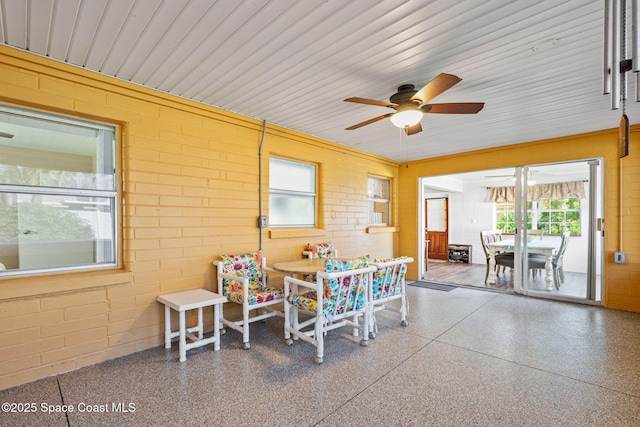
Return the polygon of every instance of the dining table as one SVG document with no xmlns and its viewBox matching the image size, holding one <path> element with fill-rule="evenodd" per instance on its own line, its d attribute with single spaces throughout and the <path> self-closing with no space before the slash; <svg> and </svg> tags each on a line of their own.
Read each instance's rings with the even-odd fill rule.
<svg viewBox="0 0 640 427">
<path fill-rule="evenodd" d="M 527 243 L 527 251 L 530 253 L 539 253 L 545 255 L 545 291 L 552 291 L 553 274 L 552 257 L 559 244 L 550 240 L 542 239 L 536 239 Z M 495 284 L 496 277 L 495 268 L 495 256 L 496 252 L 514 252 L 515 248 L 515 243 L 513 239 L 509 239 L 488 243 L 486 244 L 489 249 L 489 271 L 488 284 Z"/>
<path fill-rule="evenodd" d="M 279 272 L 296 277 L 314 275 L 320 271 L 324 271 L 326 260 L 325 258 L 301 258 L 293 260 L 277 262 L 273 264 L 271 268 Z"/>
</svg>

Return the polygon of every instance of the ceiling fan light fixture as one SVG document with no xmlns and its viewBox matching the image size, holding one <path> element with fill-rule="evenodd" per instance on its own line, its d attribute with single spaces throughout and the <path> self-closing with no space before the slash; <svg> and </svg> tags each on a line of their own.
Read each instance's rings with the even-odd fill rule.
<svg viewBox="0 0 640 427">
<path fill-rule="evenodd" d="M 421 111 L 414 109 L 406 109 L 397 112 L 390 117 L 390 119 L 394 125 L 401 128 L 405 128 L 413 126 L 420 122 L 422 118 L 423 114 Z"/>
</svg>

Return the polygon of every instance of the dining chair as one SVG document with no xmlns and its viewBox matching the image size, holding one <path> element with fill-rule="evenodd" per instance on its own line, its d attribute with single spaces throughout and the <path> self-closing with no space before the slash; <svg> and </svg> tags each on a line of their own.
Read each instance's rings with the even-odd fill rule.
<svg viewBox="0 0 640 427">
<path fill-rule="evenodd" d="M 332 242 L 326 243 L 318 243 L 314 244 L 308 243 L 306 251 L 305 249 L 302 254 L 310 259 L 317 258 L 338 258 L 338 252 L 335 248 Z"/>
<path fill-rule="evenodd" d="M 319 243 L 313 244 L 309 243 L 306 250 L 301 253 L 310 259 L 320 258 L 321 259 L 338 258 L 338 251 L 334 248 L 332 241 L 327 243 Z M 315 281 L 315 275 L 310 275 L 306 277 L 306 281 Z"/>
<path fill-rule="evenodd" d="M 214 262 L 217 268 L 218 293 L 227 298 L 229 302 L 242 305 L 242 320 L 231 320 L 225 317 L 221 307 L 220 321 L 223 325 L 242 333 L 243 337 L 244 349 L 250 349 L 249 334 L 249 327 L 250 323 L 276 316 L 284 317 L 283 313 L 272 306 L 284 302 L 284 292 L 282 288 L 268 286 L 269 277 L 268 273 L 282 274 L 267 267 L 265 258 L 260 251 L 256 252 L 234 255 L 227 255 L 223 254 L 219 256 L 220 260 Z M 260 314 L 253 316 L 249 315 L 252 310 L 260 310 Z"/>
<path fill-rule="evenodd" d="M 529 243 L 533 242 L 537 240 L 542 240 L 544 233 L 543 229 L 530 229 L 526 230 L 527 236 L 527 242 Z M 544 260 L 544 255 L 536 253 L 529 253 L 529 259 L 533 258 L 537 258 L 541 256 Z M 533 278 L 536 278 L 540 270 L 538 269 L 530 268 L 531 273 Z"/>
<path fill-rule="evenodd" d="M 414 262 L 413 258 L 405 256 L 386 259 L 374 259 L 371 265 L 377 267 L 373 275 L 373 282 L 371 288 L 371 311 L 372 317 L 369 323 L 370 329 L 369 338 L 375 338 L 377 331 L 377 326 L 375 313 L 384 310 L 392 311 L 400 314 L 400 323 L 403 327 L 408 325 L 406 318 L 408 311 L 408 301 L 406 297 L 405 277 L 406 275 L 408 264 Z M 400 307 L 388 305 L 391 301 L 400 300 Z"/>
<path fill-rule="evenodd" d="M 527 235 L 527 239 L 529 243 L 530 242 L 537 240 L 541 240 L 543 238 L 544 234 L 544 230 L 542 229 L 532 229 L 526 231 Z"/>
<path fill-rule="evenodd" d="M 485 284 L 488 278 L 490 266 L 490 249 L 487 243 L 492 243 L 503 240 L 501 230 L 486 230 L 480 232 L 480 237 L 487 263 L 485 277 Z M 514 252 L 499 251 L 494 254 L 496 276 L 498 273 L 501 266 L 504 272 L 507 267 L 514 269 Z"/>
<path fill-rule="evenodd" d="M 563 258 L 567 248 L 570 234 L 570 231 L 563 231 L 560 245 L 554 254 L 552 255 L 551 260 L 553 271 L 554 283 L 557 290 L 559 290 L 563 282 L 564 284 L 565 277 L 563 267 Z M 528 261 L 528 268 L 532 270 L 545 270 L 546 258 L 543 254 L 529 254 Z"/>
<path fill-rule="evenodd" d="M 358 337 L 362 331 L 361 346 L 368 346 L 368 339 L 370 312 L 370 288 L 376 267 L 368 265 L 368 257 L 356 258 L 358 259 L 344 260 L 327 259 L 324 270 L 316 273 L 314 283 L 290 277 L 284 278 L 285 306 L 284 314 L 285 316 L 284 329 L 286 345 L 292 345 L 294 341 L 299 339 L 316 346 L 315 364 L 323 363 L 325 336 L 327 332 L 341 327 L 348 326 L 353 328 L 353 336 Z M 301 321 L 301 315 L 306 319 Z"/>
</svg>

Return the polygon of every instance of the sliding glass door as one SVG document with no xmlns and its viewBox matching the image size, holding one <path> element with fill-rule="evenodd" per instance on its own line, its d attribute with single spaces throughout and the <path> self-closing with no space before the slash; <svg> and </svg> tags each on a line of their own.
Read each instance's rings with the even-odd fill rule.
<svg viewBox="0 0 640 427">
<path fill-rule="evenodd" d="M 596 159 L 567 163 L 516 167 L 515 199 L 513 204 L 514 248 L 517 266 L 514 279 L 514 291 L 529 295 L 555 299 L 568 300 L 597 304 L 601 303 L 602 233 L 598 226 L 602 221 L 602 191 L 600 175 L 601 161 Z"/>
</svg>

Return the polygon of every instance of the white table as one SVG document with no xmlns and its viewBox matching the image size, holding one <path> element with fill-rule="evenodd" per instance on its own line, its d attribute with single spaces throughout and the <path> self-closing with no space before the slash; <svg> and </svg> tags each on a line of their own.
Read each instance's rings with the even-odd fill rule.
<svg viewBox="0 0 640 427">
<path fill-rule="evenodd" d="M 165 305 L 165 348 L 171 348 L 171 338 L 179 336 L 179 361 L 182 362 L 186 361 L 186 351 L 192 348 L 200 347 L 214 342 L 214 351 L 220 350 L 220 311 L 219 306 L 228 301 L 225 297 L 203 289 L 197 289 L 175 293 L 162 295 L 157 298 L 157 301 Z M 213 306 L 214 322 L 214 336 L 209 338 L 203 339 L 203 318 L 202 309 L 207 306 Z M 185 319 L 185 310 L 198 309 L 198 323 L 196 327 L 186 328 Z M 179 330 L 174 332 L 171 329 L 171 317 L 170 308 L 179 312 Z M 187 336 L 192 342 L 187 344 L 186 340 Z M 194 331 L 198 333 L 198 336 L 193 335 Z"/>
<path fill-rule="evenodd" d="M 527 244 L 527 249 L 529 253 L 540 253 L 545 255 L 545 290 L 552 291 L 552 275 L 553 271 L 552 260 L 552 256 L 557 247 L 557 245 L 550 241 L 542 239 L 533 241 Z M 505 240 L 489 243 L 486 245 L 490 248 L 489 261 L 489 272 L 488 283 L 495 284 L 495 253 L 498 251 L 514 252 L 514 240 L 510 240 Z"/>
</svg>

